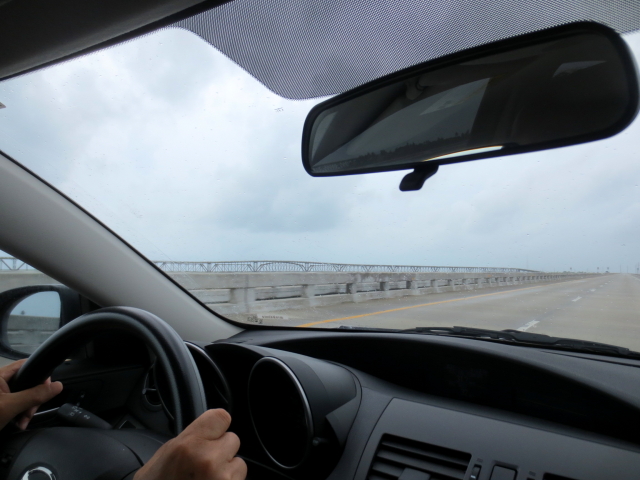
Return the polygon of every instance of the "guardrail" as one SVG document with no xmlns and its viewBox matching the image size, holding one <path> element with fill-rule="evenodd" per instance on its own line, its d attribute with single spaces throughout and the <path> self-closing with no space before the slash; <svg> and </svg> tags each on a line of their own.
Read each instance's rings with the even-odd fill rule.
<svg viewBox="0 0 640 480">
<path fill-rule="evenodd" d="M 201 272 L 205 273 L 280 272 L 322 272 L 371 273 L 375 272 L 398 273 L 512 273 L 539 273 L 539 271 L 518 268 L 496 267 L 427 266 L 395 265 L 351 264 L 296 261 L 228 261 L 216 262 L 210 261 L 202 262 L 156 261 L 152 262 L 165 272 Z M 11 257 L 0 257 L 0 270 L 36 270 L 32 267 L 19 259 Z"/>
<path fill-rule="evenodd" d="M 27 270 L 35 270 L 34 268 L 22 261 L 18 259 L 11 257 L 0 257 L 0 270 L 10 271 Z"/>
<path fill-rule="evenodd" d="M 171 277 L 214 311 L 241 320 L 257 319 L 260 313 L 319 307 L 351 302 L 355 303 L 408 296 L 483 289 L 515 285 L 555 282 L 596 275 L 579 273 L 553 273 L 511 268 L 502 269 L 485 267 L 423 267 L 379 265 L 355 265 L 306 262 L 263 261 L 243 262 L 155 262 L 168 273 Z M 3 272 L 0 284 L 0 291 L 27 285 L 58 283 L 51 278 L 16 259 L 0 257 L 0 270 L 11 270 Z"/>
<path fill-rule="evenodd" d="M 376 272 L 367 273 L 359 272 L 251 272 L 229 273 L 185 272 L 171 272 L 171 277 L 214 311 L 238 320 L 258 319 L 257 314 L 287 310 L 306 309 L 348 303 L 354 303 L 411 296 L 483 289 L 517 285 L 554 282 L 585 277 L 589 275 L 535 272 L 523 273 L 496 272 L 492 273 L 420 273 L 404 272 L 398 273 Z"/>
<path fill-rule="evenodd" d="M 166 272 L 201 272 L 205 273 L 278 272 L 324 272 L 371 273 L 375 272 L 398 273 L 497 273 L 540 273 L 537 271 L 517 268 L 495 267 L 474 267 L 440 266 L 385 265 L 328 263 L 318 262 L 292 261 L 270 261 L 265 261 L 182 262 L 178 261 L 153 261 L 156 265 Z"/>
</svg>

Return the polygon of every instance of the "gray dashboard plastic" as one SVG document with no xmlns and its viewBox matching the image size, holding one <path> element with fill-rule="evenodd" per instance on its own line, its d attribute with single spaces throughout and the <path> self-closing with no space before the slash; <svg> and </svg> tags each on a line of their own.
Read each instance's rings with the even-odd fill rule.
<svg viewBox="0 0 640 480">
<path fill-rule="evenodd" d="M 390 434 L 438 446 L 471 453 L 472 458 L 464 478 L 468 478 L 473 465 L 482 465 L 479 480 L 489 480 L 494 466 L 498 465 L 516 470 L 518 480 L 531 479 L 541 479 L 545 473 L 583 480 L 622 479 L 638 479 L 640 463 L 640 452 L 532 427 L 426 404 L 396 398 L 389 404 L 377 424 L 370 438 L 354 480 L 364 480 L 379 443 L 384 434 Z"/>
<path fill-rule="evenodd" d="M 478 480 L 490 480 L 495 466 L 503 467 L 507 473 L 517 472 L 517 480 L 575 480 L 636 478 L 640 469 L 640 432 L 638 419 L 640 363 L 635 360 L 546 350 L 457 338 L 374 333 L 248 331 L 212 345 L 207 350 L 225 363 L 229 374 L 242 377 L 239 360 L 257 349 L 270 350 L 273 356 L 287 356 L 291 352 L 342 365 L 356 376 L 362 388 L 362 399 L 340 459 L 326 480 L 366 479 L 381 439 L 385 434 L 470 454 L 471 460 L 462 478 L 470 480 L 474 466 L 482 466 Z M 493 382 L 483 383 L 481 378 L 494 378 Z M 488 376 L 477 375 L 480 370 L 489 372 Z M 553 410 L 551 416 L 540 405 Z M 494 402 L 497 396 L 505 401 Z"/>
</svg>

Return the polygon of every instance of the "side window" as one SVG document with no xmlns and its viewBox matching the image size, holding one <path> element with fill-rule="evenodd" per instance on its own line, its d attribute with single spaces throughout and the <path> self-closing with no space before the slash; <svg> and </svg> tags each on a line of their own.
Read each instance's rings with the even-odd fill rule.
<svg viewBox="0 0 640 480">
<path fill-rule="evenodd" d="M 77 293 L 22 261 L 8 256 L 0 256 L 0 356 L 15 358 L 28 356 L 64 324 L 81 314 L 81 298 Z"/>
</svg>

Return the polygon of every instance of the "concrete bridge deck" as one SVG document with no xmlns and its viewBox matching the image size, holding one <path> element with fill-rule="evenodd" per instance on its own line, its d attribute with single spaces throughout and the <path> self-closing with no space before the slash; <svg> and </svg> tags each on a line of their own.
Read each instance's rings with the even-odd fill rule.
<svg viewBox="0 0 640 480">
<path fill-rule="evenodd" d="M 604 342 L 640 350 L 640 278 L 634 275 L 622 274 L 590 275 L 530 273 L 417 273 L 269 273 L 217 274 L 176 272 L 169 274 L 213 310 L 240 322 L 253 321 L 268 325 L 283 325 L 307 328 L 333 328 L 343 325 L 402 329 L 420 326 L 449 326 L 460 325 L 502 330 L 513 329 Z M 32 271 L 0 272 L 0 291 L 20 286 L 57 282 L 40 273 Z"/>
<path fill-rule="evenodd" d="M 491 292 L 451 292 L 423 297 L 408 297 L 378 300 L 359 304 L 346 304 L 303 310 L 286 310 L 276 313 L 287 319 L 263 320 L 268 323 L 309 328 L 336 328 L 342 325 L 382 328 L 395 328 L 404 329 L 422 326 L 452 326 L 457 325 L 500 330 L 513 329 L 562 337 L 575 338 L 613 344 L 640 351 L 640 277 L 628 274 L 613 274 L 593 277 L 534 285 L 501 287 Z"/>
</svg>

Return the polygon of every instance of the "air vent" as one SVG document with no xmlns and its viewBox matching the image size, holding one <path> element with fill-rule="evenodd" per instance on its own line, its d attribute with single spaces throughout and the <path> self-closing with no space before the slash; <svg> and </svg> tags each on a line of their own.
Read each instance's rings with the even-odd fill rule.
<svg viewBox="0 0 640 480">
<path fill-rule="evenodd" d="M 444 480 L 463 479 L 471 458 L 470 454 L 389 435 L 384 435 L 379 445 L 366 480 Z"/>
</svg>

